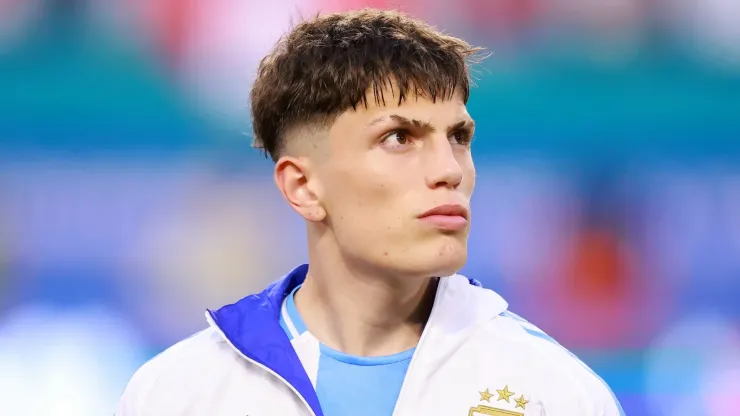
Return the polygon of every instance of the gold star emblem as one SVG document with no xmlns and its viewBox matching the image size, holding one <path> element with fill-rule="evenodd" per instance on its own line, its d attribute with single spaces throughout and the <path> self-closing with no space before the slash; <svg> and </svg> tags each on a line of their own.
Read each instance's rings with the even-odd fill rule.
<svg viewBox="0 0 740 416">
<path fill-rule="evenodd" d="M 525 409 L 526 404 L 530 401 L 524 399 L 523 395 L 521 395 L 519 399 L 515 399 L 516 404 L 515 408 L 522 407 L 520 408 Z"/>
<path fill-rule="evenodd" d="M 508 391 L 508 385 L 501 390 L 496 390 L 499 396 L 497 400 L 497 401 L 504 400 L 508 403 L 509 401 L 510 403 L 510 396 L 514 395 L 516 393 Z"/>
<path fill-rule="evenodd" d="M 490 402 L 490 398 L 494 395 L 493 394 L 489 392 L 489 388 L 484 391 L 479 393 L 481 397 L 480 400 Z"/>
</svg>

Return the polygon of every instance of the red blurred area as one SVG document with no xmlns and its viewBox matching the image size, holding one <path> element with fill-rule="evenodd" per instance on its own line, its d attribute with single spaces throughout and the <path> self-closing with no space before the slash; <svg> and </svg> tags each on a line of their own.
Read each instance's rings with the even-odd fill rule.
<svg viewBox="0 0 740 416">
<path fill-rule="evenodd" d="M 194 0 L 154 0 L 156 1 L 143 2 L 139 3 L 139 12 L 143 19 L 151 30 L 155 43 L 167 62 L 173 66 L 177 66 L 187 45 L 197 18 L 197 9 Z"/>
<path fill-rule="evenodd" d="M 457 3 L 461 13 L 467 21 L 481 28 L 486 28 L 495 32 L 500 32 L 506 30 L 517 30 L 532 25 L 538 16 L 543 10 L 542 0 L 496 0 L 492 1 L 480 0 L 462 0 Z"/>
<path fill-rule="evenodd" d="M 645 304 L 646 296 L 639 274 L 640 269 L 628 243 L 612 230 L 596 227 L 588 227 L 581 230 L 572 241 L 572 250 L 563 263 L 562 269 L 555 273 L 558 277 L 548 282 L 546 303 L 549 313 L 568 321 L 567 325 L 558 325 L 558 336 L 565 343 L 583 348 L 620 348 L 633 347 L 648 341 L 640 335 L 649 327 L 650 318 L 645 316 Z"/>
</svg>

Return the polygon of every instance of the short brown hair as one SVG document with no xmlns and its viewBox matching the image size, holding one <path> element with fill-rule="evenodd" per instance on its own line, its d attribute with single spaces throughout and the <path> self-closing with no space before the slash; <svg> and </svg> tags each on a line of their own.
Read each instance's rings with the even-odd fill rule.
<svg viewBox="0 0 740 416">
<path fill-rule="evenodd" d="M 312 122 L 330 122 L 342 112 L 361 104 L 367 105 L 367 90 L 372 89 L 376 103 L 384 102 L 382 87 L 393 85 L 401 103 L 409 94 L 417 94 L 434 100 L 450 98 L 457 90 L 467 103 L 470 87 L 469 64 L 474 57 L 481 57 L 481 50 L 458 38 L 443 34 L 428 24 L 397 11 L 368 9 L 363 10 L 325 15 L 297 24 L 292 31 L 278 41 L 273 50 L 261 61 L 251 93 L 251 109 L 254 133 L 254 146 L 262 149 L 276 161 L 284 149 L 284 136 L 287 130 Z"/>
</svg>

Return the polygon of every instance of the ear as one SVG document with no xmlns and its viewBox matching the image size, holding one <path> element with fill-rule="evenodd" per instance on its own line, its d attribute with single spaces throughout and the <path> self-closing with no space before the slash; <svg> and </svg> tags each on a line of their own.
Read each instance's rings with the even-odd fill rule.
<svg viewBox="0 0 740 416">
<path fill-rule="evenodd" d="M 312 186 L 316 180 L 311 181 L 311 162 L 306 157 L 300 158 L 289 156 L 283 156 L 277 161 L 274 172 L 274 179 L 277 186 L 284 198 L 292 208 L 308 221 L 318 222 L 324 220 L 326 216 L 326 212 L 321 204 L 318 196 Z"/>
</svg>

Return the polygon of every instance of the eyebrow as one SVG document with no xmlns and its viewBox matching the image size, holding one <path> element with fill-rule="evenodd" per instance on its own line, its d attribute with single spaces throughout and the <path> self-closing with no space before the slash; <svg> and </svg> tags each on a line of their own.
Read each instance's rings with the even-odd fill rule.
<svg viewBox="0 0 740 416">
<path fill-rule="evenodd" d="M 463 120 L 452 125 L 448 127 L 447 132 L 450 133 L 455 131 L 466 130 L 472 133 L 475 127 L 475 121 L 469 118 L 464 120 Z"/>
<path fill-rule="evenodd" d="M 428 122 L 416 119 L 411 119 L 395 114 L 390 114 L 392 115 L 382 116 L 377 118 L 368 123 L 368 128 L 388 120 L 392 120 L 403 127 L 412 127 L 421 129 L 427 132 L 433 132 L 437 130 L 435 127 Z M 474 130 L 475 123 L 472 119 L 467 118 L 452 125 L 447 128 L 447 133 L 459 130 Z"/>
</svg>

